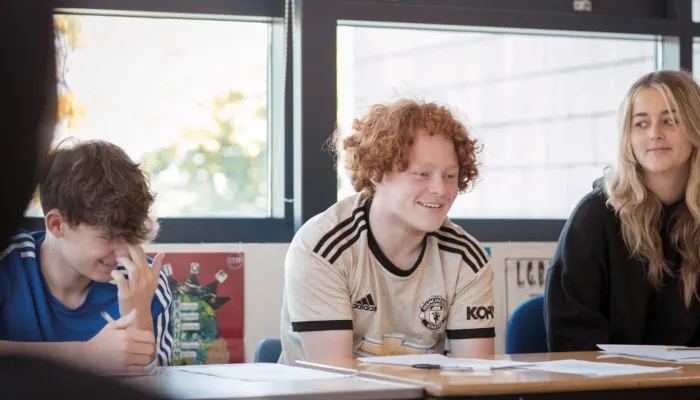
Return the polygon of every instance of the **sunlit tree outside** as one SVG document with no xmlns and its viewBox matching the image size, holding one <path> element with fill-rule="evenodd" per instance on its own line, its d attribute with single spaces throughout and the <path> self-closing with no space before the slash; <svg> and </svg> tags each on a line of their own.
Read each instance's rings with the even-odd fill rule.
<svg viewBox="0 0 700 400">
<path fill-rule="evenodd" d="M 133 159 L 139 161 L 148 173 L 157 196 L 153 211 L 157 217 L 260 217 L 269 215 L 268 186 L 269 153 L 268 148 L 268 24 L 260 22 L 185 20 L 85 15 L 55 15 L 59 93 L 58 122 L 53 146 L 68 137 L 108 140 L 123 147 Z M 27 215 L 42 215 L 36 198 Z"/>
</svg>

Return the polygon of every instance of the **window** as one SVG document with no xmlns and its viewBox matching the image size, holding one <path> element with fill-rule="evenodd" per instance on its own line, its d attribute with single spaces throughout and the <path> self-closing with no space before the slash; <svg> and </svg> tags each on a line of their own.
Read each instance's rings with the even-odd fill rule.
<svg viewBox="0 0 700 400">
<path fill-rule="evenodd" d="M 693 38 L 693 65 L 692 72 L 693 70 L 693 75 L 696 81 L 700 82 L 700 70 L 699 72 L 700 65 L 700 38 Z"/>
<path fill-rule="evenodd" d="M 59 39 L 62 78 L 59 87 L 63 117 L 59 124 L 54 144 L 69 136 L 106 139 L 122 146 L 133 159 L 140 161 L 151 178 L 152 187 L 158 194 L 154 208 L 156 217 L 267 217 L 271 215 L 271 160 L 276 158 L 270 155 L 269 59 L 270 22 L 226 21 L 87 15 L 55 15 L 56 25 L 61 33 Z M 29 215 L 42 215 L 35 203 L 29 210 Z"/>
<path fill-rule="evenodd" d="M 628 87 L 642 74 L 655 70 L 657 63 L 657 40 L 653 37 L 576 37 L 490 32 L 475 32 L 347 26 L 338 26 L 338 118 L 340 131 L 348 135 L 353 118 L 364 114 L 370 105 L 403 97 L 416 98 L 448 105 L 484 145 L 480 180 L 472 191 L 458 197 L 450 213 L 452 218 L 567 218 L 575 205 L 614 159 L 616 152 L 617 110 Z M 345 197 L 353 191 L 345 172 L 340 170 L 338 197 Z"/>
</svg>

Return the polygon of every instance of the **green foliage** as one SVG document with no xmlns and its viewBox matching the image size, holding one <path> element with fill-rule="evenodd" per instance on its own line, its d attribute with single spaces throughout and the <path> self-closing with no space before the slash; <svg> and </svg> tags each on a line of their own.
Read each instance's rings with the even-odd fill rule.
<svg viewBox="0 0 700 400">
<path fill-rule="evenodd" d="M 160 202 L 169 208 L 165 210 L 156 210 L 156 214 L 166 214 L 211 215 L 216 212 L 227 215 L 235 214 L 244 216 L 265 215 L 267 210 L 267 193 L 268 155 L 265 132 L 253 138 L 250 132 L 241 132 L 242 127 L 237 120 L 237 115 L 251 114 L 245 108 L 247 99 L 239 92 L 229 90 L 225 95 L 215 98 L 209 107 L 213 123 L 208 127 L 183 132 L 180 138 L 167 146 L 143 155 L 141 159 L 142 164 L 149 173 Z M 266 113 L 254 112 L 253 116 L 257 119 L 264 121 Z M 257 105 L 258 110 L 265 107 Z"/>
</svg>

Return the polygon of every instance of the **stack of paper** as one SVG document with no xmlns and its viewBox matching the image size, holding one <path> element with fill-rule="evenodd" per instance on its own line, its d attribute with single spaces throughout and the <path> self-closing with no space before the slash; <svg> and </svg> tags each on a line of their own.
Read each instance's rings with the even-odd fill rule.
<svg viewBox="0 0 700 400">
<path fill-rule="evenodd" d="M 560 373 L 575 374 L 596 377 L 617 376 L 624 375 L 643 374 L 665 372 L 681 369 L 672 367 L 651 367 L 628 364 L 580 361 L 582 360 L 560 360 L 558 361 L 551 361 L 538 363 L 522 367 L 526 369 L 543 371 Z"/>
<path fill-rule="evenodd" d="M 489 360 L 447 357 L 437 354 L 413 355 L 358 358 L 359 361 L 367 363 L 387 364 L 407 366 L 424 365 L 432 365 L 432 369 L 459 370 L 470 370 L 479 371 L 485 369 L 519 368 L 533 370 L 582 375 L 596 377 L 655 373 L 672 371 L 680 368 L 668 367 L 651 367 L 629 364 L 594 362 L 575 360 L 567 360 L 536 362 L 529 363 L 506 360 Z"/>
<path fill-rule="evenodd" d="M 667 361 L 688 362 L 695 362 L 700 361 L 700 348 L 693 348 L 680 346 L 676 347 L 672 346 L 629 345 L 598 345 L 598 347 L 608 354 L 612 354 Z"/>
<path fill-rule="evenodd" d="M 454 369 L 509 368 L 532 364 L 530 363 L 520 362 L 505 360 L 490 360 L 447 357 L 439 354 L 426 354 L 424 355 L 410 355 L 377 357 L 370 357 L 358 358 L 358 361 L 369 363 L 386 364 L 411 366 L 419 364 L 427 364 L 434 365 L 436 369 L 441 368 L 450 369 Z"/>
</svg>

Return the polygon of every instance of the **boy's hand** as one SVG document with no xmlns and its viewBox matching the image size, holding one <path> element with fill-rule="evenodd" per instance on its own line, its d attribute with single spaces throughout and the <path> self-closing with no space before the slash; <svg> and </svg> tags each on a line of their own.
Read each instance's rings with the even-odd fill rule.
<svg viewBox="0 0 700 400">
<path fill-rule="evenodd" d="M 149 364 L 154 357 L 155 351 L 155 340 L 152 332 L 132 328 L 137 317 L 138 311 L 132 311 L 116 321 L 110 322 L 94 337 L 86 343 L 88 348 L 84 355 L 87 359 L 88 366 L 101 372 L 136 373 L 144 373 L 144 367 Z"/>
<path fill-rule="evenodd" d="M 115 270 L 111 274 L 117 285 L 118 291 L 119 310 L 121 316 L 125 316 L 135 309 L 139 311 L 140 316 L 144 318 L 151 315 L 150 311 L 152 299 L 159 284 L 159 280 L 164 254 L 160 253 L 155 256 L 152 263 L 152 268 L 149 268 L 148 260 L 141 246 L 137 246 L 129 245 L 130 258 L 124 257 L 118 257 L 117 261 L 124 266 L 128 273 L 128 280 L 120 272 Z"/>
</svg>

